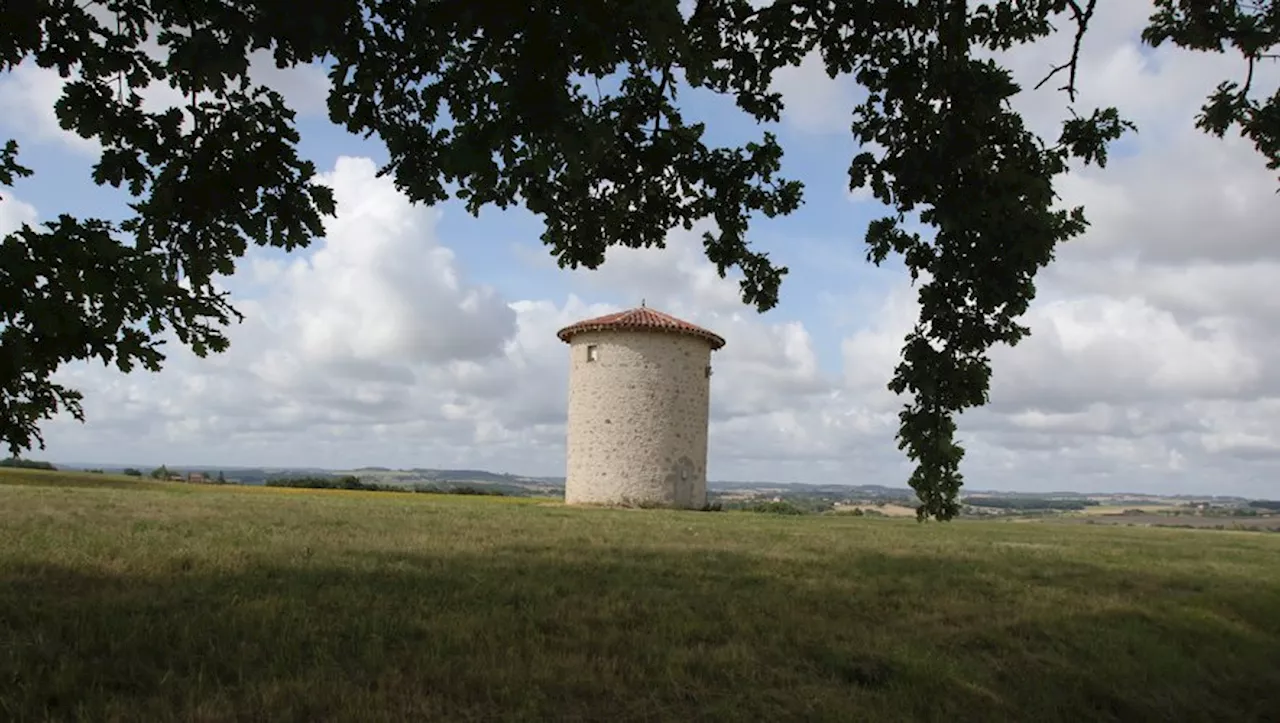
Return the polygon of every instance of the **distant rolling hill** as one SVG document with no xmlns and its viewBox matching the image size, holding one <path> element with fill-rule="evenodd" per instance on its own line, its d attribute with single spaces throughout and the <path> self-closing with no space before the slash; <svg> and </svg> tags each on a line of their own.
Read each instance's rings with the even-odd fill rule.
<svg viewBox="0 0 1280 723">
<path fill-rule="evenodd" d="M 565 482 L 564 476 L 532 476 L 478 469 L 416 468 L 401 469 L 372 465 L 340 470 L 312 467 L 255 467 L 166 464 L 172 473 L 201 472 L 212 477 L 222 472 L 228 481 L 260 486 L 270 480 L 293 477 L 354 475 L 366 482 L 395 485 L 461 486 L 465 485 L 494 488 L 511 493 L 560 494 Z M 910 488 L 871 484 L 822 484 L 795 482 L 710 480 L 708 490 L 723 495 L 750 494 L 800 495 L 809 497 L 850 498 L 878 501 L 904 501 L 914 506 L 916 497 Z M 1220 503 L 1243 503 L 1247 498 L 1217 495 L 1165 495 L 1111 492 L 1031 492 L 966 489 L 965 496 L 1024 497 L 1042 499 L 1096 499 L 1111 504 L 1136 504 L 1143 501 L 1201 500 Z M 148 474 L 156 465 L 137 465 L 70 463 L 57 462 L 58 468 L 112 472 L 133 468 Z"/>
</svg>

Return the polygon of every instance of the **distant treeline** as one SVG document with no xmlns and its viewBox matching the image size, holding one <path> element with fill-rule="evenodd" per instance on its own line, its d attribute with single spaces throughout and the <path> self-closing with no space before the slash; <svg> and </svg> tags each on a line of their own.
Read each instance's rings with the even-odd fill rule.
<svg viewBox="0 0 1280 723">
<path fill-rule="evenodd" d="M 378 491 L 390 490 L 389 486 L 370 484 L 361 482 L 358 477 L 348 475 L 337 477 L 327 477 L 313 476 L 269 479 L 265 482 L 265 486 L 276 487 L 327 489 L 336 489 Z"/>
<path fill-rule="evenodd" d="M 774 498 L 757 497 L 748 499 L 730 499 L 714 492 L 708 494 L 708 503 L 715 506 L 716 511 L 746 511 L 773 514 L 792 515 L 817 514 L 829 511 L 834 507 L 834 500 L 818 497 L 785 494 Z"/>
<path fill-rule="evenodd" d="M 1099 505 L 1098 501 L 1086 499 L 1060 499 L 1009 497 L 972 497 L 964 499 L 964 503 L 975 507 L 998 508 L 1021 510 L 1081 510 L 1087 507 Z"/>
<path fill-rule="evenodd" d="M 784 500 L 774 501 L 770 500 L 753 503 L 739 508 L 745 511 L 765 514 L 786 515 L 801 515 L 808 514 L 808 511 L 790 501 Z"/>
<path fill-rule="evenodd" d="M 351 490 L 385 492 L 409 492 L 431 494 L 447 494 L 504 496 L 504 491 L 466 486 L 449 487 L 445 488 L 427 485 L 402 486 L 362 482 L 358 477 L 350 475 L 332 477 L 314 476 L 269 479 L 264 484 L 269 487 L 278 487 Z"/>
<path fill-rule="evenodd" d="M 1270 500 L 1256 500 L 1249 502 L 1249 507 L 1266 510 L 1276 511 L 1280 511 L 1280 501 Z"/>
<path fill-rule="evenodd" d="M 57 468 L 51 463 L 46 461 L 30 460 L 11 457 L 0 461 L 0 467 L 48 470 L 56 470 Z"/>
</svg>

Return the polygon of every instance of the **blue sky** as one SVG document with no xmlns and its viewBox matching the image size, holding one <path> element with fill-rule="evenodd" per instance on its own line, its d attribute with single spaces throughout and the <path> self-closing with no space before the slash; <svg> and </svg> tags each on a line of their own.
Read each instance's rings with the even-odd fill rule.
<svg viewBox="0 0 1280 723">
<path fill-rule="evenodd" d="M 372 171 L 385 157 L 380 143 L 350 136 L 323 118 L 324 78 L 317 70 L 258 71 L 300 111 L 301 149 L 338 193 L 340 213 L 323 238 L 301 253 L 254 250 L 227 284 L 247 321 L 232 330 L 232 351 L 203 361 L 177 350 L 162 373 L 121 375 L 91 364 L 70 364 L 59 376 L 86 392 L 87 424 L 59 418 L 45 427 L 50 448 L 33 456 L 65 461 L 172 465 L 461 466 L 555 475 L 563 471 L 566 350 L 553 331 L 586 315 L 647 303 L 719 331 L 730 342 L 715 358 L 709 468 L 712 479 L 904 484 L 908 468 L 893 440 L 899 401 L 884 389 L 914 315 L 913 292 L 897 261 L 877 270 L 866 262 L 862 234 L 883 208 L 847 191 L 846 167 L 857 149 L 846 127 L 859 90 L 849 78 L 831 79 L 810 59 L 778 78 L 788 109 L 774 130 L 786 150 L 784 173 L 805 183 L 805 205 L 792 216 L 755 223 L 752 242 L 789 268 L 778 307 L 763 316 L 740 303 L 735 279 L 717 279 L 693 234 L 673 233 L 666 251 L 615 251 L 596 272 L 559 270 L 538 240 L 542 224 L 528 212 L 487 210 L 475 219 L 456 203 L 414 208 Z M 1104 8 L 1086 41 L 1078 109 L 1115 104 L 1141 131 L 1115 148 L 1108 169 L 1078 169 L 1058 184 L 1065 203 L 1084 204 L 1094 226 L 1063 249 L 1040 283 L 1040 297 L 1028 317 L 1034 336 L 1015 349 L 997 349 L 992 405 L 964 416 L 960 431 L 970 450 L 965 469 L 971 488 L 1212 492 L 1280 497 L 1280 303 L 1268 300 L 1278 270 L 1276 179 L 1246 143 L 1208 138 L 1193 128 L 1194 113 L 1217 82 L 1244 70 L 1239 61 L 1138 46 L 1136 35 L 1150 7 L 1139 3 Z M 94 151 L 50 121 L 60 81 L 27 65 L 0 76 L 0 138 L 16 137 L 36 176 L 0 193 L 0 233 L 65 212 L 118 218 L 122 196 L 88 181 Z M 738 144 L 761 131 L 726 100 L 699 94 L 684 109 L 709 123 L 712 141 Z M 1003 56 L 1027 89 L 1070 47 L 1066 36 Z M 1067 112 L 1064 96 L 1049 89 L 1020 94 L 1015 102 L 1034 129 L 1049 135 Z M 1269 66 L 1254 78 L 1261 93 L 1272 93 L 1280 76 Z"/>
</svg>

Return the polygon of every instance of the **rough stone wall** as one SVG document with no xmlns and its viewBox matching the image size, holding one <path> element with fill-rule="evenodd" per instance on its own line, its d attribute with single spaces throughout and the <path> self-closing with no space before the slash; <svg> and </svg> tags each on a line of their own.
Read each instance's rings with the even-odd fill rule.
<svg viewBox="0 0 1280 723">
<path fill-rule="evenodd" d="M 565 501 L 570 504 L 651 504 L 695 508 L 706 505 L 706 470 L 710 380 L 707 374 L 711 353 L 709 342 L 687 335 L 658 332 L 584 331 L 571 339 Z M 588 361 L 589 346 L 595 346 L 596 360 Z"/>
</svg>

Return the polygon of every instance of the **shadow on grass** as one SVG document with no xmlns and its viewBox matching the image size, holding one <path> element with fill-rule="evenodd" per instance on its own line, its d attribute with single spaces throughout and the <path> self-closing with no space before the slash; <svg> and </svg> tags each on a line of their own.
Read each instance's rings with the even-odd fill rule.
<svg viewBox="0 0 1280 723">
<path fill-rule="evenodd" d="M 692 555 L 625 549 L 566 550 L 512 546 L 482 556 L 351 553 L 338 559 L 309 557 L 229 568 L 198 557 L 175 557 L 166 571 L 144 576 L 93 576 L 55 566 L 0 567 L 0 718 L 12 721 L 54 719 L 119 720 L 1016 720 L 1020 721 L 1273 720 L 1280 703 L 1280 587 L 1243 578 L 1122 573 L 1102 567 L 1056 561 L 1049 566 L 873 553 L 825 563 L 788 562 L 726 552 Z"/>
</svg>

